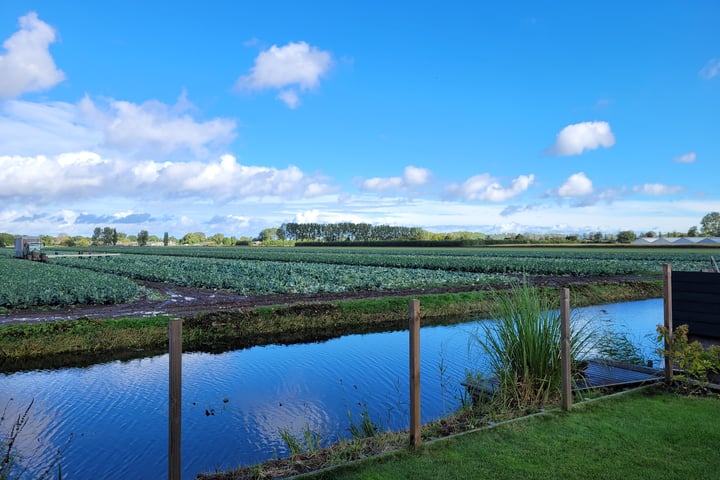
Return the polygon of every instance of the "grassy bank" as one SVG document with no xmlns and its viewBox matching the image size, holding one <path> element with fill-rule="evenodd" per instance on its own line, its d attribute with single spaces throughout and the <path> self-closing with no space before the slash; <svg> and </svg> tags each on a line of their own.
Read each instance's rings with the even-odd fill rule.
<svg viewBox="0 0 720 480">
<path fill-rule="evenodd" d="M 557 412 L 525 419 L 427 444 L 418 453 L 404 449 L 393 454 L 315 474 L 308 477 L 315 479 L 435 479 L 439 478 L 510 479 L 524 478 L 529 479 L 561 478 L 570 479 L 615 479 L 678 478 L 717 479 L 717 467 L 720 463 L 720 433 L 716 420 L 720 414 L 720 400 L 713 398 L 686 397 L 650 389 L 579 405 L 569 414 Z"/>
<path fill-rule="evenodd" d="M 407 323 L 409 297 L 385 297 L 375 299 L 292 305 L 207 313 L 184 319 L 183 350 L 219 351 L 273 343 L 292 343 L 323 340 L 346 334 L 404 328 Z M 87 319 L 7 325 L 0 327 L 0 371 L 10 371 L 22 368 L 42 368 L 88 364 L 111 358 L 130 358 L 167 351 L 167 316 L 136 319 Z M 419 299 L 424 323 L 447 323 L 488 315 L 492 308 L 487 291 L 412 296 Z M 662 287 L 660 281 L 637 281 L 631 282 L 580 284 L 570 285 L 572 303 L 574 307 L 659 297 Z M 557 299 L 557 288 L 544 288 L 544 292 Z"/>
</svg>

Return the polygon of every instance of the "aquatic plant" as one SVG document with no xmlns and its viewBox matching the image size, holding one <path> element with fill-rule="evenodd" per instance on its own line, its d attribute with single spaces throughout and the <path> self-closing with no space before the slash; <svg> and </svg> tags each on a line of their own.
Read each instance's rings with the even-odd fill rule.
<svg viewBox="0 0 720 480">
<path fill-rule="evenodd" d="M 293 456 L 305 453 L 311 453 L 321 449 L 321 435 L 310 428 L 309 424 L 306 424 L 303 429 L 301 438 L 295 435 L 286 427 L 279 430 L 279 434 Z"/>
<path fill-rule="evenodd" d="M 23 463 L 24 457 L 17 451 L 16 444 L 30 419 L 30 412 L 34 403 L 34 399 L 23 409 L 21 409 L 10 423 L 8 431 L 4 431 L 4 425 L 9 418 L 9 409 L 12 397 L 0 413 L 0 480 L 20 480 L 32 478 L 36 480 L 44 480 L 54 478 L 62 480 L 62 471 L 60 463 L 62 449 L 58 449 L 55 456 L 40 472 L 31 474 Z M 57 476 L 53 475 L 57 469 Z"/>
<path fill-rule="evenodd" d="M 471 335 L 471 344 L 477 345 L 486 355 L 490 375 L 497 382 L 498 398 L 508 408 L 539 407 L 557 399 L 561 388 L 561 355 L 560 314 L 553 299 L 543 294 L 536 288 L 523 283 L 507 291 L 494 292 L 493 321 L 480 321 L 479 329 Z M 591 322 L 571 319 L 571 356 L 574 366 L 593 349 L 597 336 Z"/>
</svg>

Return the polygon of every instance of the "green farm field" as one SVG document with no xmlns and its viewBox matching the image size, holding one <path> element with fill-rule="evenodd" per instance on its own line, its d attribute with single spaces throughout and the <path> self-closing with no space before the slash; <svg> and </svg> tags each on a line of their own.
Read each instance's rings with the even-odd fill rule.
<svg viewBox="0 0 720 480">
<path fill-rule="evenodd" d="M 674 270 L 694 271 L 711 267 L 711 257 L 720 257 L 719 248 L 510 247 L 468 248 L 415 248 L 321 247 L 289 248 L 237 247 L 93 247 L 93 253 L 113 252 L 122 254 L 110 257 L 95 255 L 63 256 L 77 251 L 64 249 L 48 249 L 49 263 L 43 264 L 17 260 L 11 257 L 12 250 L 6 249 L 0 257 L 0 308 L 6 311 L 39 307 L 125 303 L 144 296 L 146 284 L 215 290 L 243 296 L 271 296 L 294 295 L 296 300 L 303 296 L 371 294 L 376 297 L 384 293 L 469 290 L 505 287 L 520 278 L 553 279 L 569 282 L 579 278 L 586 281 L 628 277 L 655 278 L 662 273 L 662 264 L 671 264 Z"/>
</svg>

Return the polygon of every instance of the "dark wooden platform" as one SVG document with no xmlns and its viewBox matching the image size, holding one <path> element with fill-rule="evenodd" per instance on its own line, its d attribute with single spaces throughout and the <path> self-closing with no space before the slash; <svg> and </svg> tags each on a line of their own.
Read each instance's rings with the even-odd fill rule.
<svg viewBox="0 0 720 480">
<path fill-rule="evenodd" d="M 638 386 L 647 383 L 654 382 L 662 378 L 664 374 L 662 370 L 655 369 L 647 367 L 608 360 L 593 360 L 588 362 L 588 365 L 579 378 L 575 380 L 575 384 L 573 390 L 585 390 L 601 388 L 614 388 Z"/>
<path fill-rule="evenodd" d="M 658 381 L 662 379 L 664 374 L 662 370 L 619 362 L 611 360 L 595 359 L 587 361 L 587 365 L 582 372 L 576 375 L 573 381 L 573 391 L 582 391 L 605 388 L 613 389 L 628 388 Z M 464 381 L 461 385 L 470 393 L 474 400 L 480 397 L 492 396 L 497 392 L 499 383 L 495 378 L 470 383 Z"/>
</svg>

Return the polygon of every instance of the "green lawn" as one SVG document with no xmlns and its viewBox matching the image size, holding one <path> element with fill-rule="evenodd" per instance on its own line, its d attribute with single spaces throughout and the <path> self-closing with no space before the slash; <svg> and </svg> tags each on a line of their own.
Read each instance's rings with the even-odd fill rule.
<svg viewBox="0 0 720 480">
<path fill-rule="evenodd" d="M 555 412 L 425 445 L 419 453 L 406 451 L 314 475 L 310 478 L 357 479 L 552 479 L 719 479 L 720 459 L 720 398 L 692 398 L 671 394 L 645 391 L 579 405 L 569 414 Z"/>
</svg>

